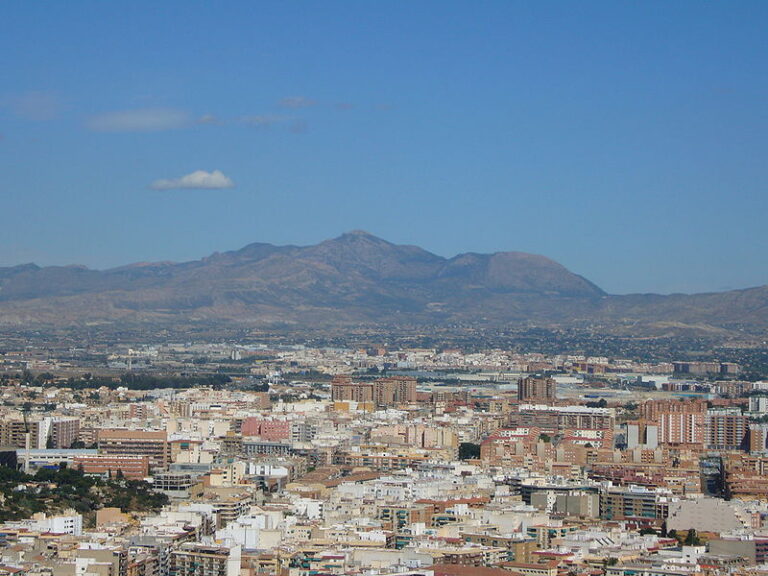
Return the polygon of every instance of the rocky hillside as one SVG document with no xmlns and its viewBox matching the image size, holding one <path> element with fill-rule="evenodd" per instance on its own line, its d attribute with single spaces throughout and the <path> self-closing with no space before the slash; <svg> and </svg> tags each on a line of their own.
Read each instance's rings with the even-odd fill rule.
<svg viewBox="0 0 768 576">
<path fill-rule="evenodd" d="M 142 263 L 99 272 L 82 267 L 39 267 L 31 264 L 0 269 L 0 325 L 82 325 L 86 323 L 227 323 L 259 326 L 284 325 L 340 326 L 370 322 L 421 324 L 462 322 L 501 325 L 511 323 L 575 325 L 599 322 L 685 323 L 718 326 L 746 325 L 763 327 L 768 325 L 768 287 L 714 294 L 661 296 L 655 295 L 610 296 L 590 282 L 546 257 L 524 253 L 463 254 L 447 259 L 414 246 L 395 245 L 359 230 L 309 247 L 251 244 L 237 251 L 214 254 L 201 260 L 183 263 Z"/>
</svg>

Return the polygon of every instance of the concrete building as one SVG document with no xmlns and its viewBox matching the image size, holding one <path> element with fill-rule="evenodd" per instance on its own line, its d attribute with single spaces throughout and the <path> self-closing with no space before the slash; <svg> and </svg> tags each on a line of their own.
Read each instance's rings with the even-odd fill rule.
<svg viewBox="0 0 768 576">
<path fill-rule="evenodd" d="M 170 497 L 179 498 L 184 498 L 188 497 L 190 488 L 198 483 L 198 478 L 194 474 L 183 472 L 162 472 L 154 475 L 152 479 L 153 483 L 153 489 L 164 493 Z"/>
<path fill-rule="evenodd" d="M 659 443 L 659 428 L 657 424 L 644 421 L 637 421 L 635 422 L 629 422 L 624 425 L 627 448 L 631 450 L 637 448 L 649 449 L 653 450 L 657 448 Z"/>
<path fill-rule="evenodd" d="M 65 449 L 70 447 L 78 438 L 80 427 L 80 421 L 78 418 L 58 417 L 49 419 L 50 422 L 48 432 L 48 447 L 55 449 Z"/>
<path fill-rule="evenodd" d="M 667 515 L 667 503 L 658 492 L 638 486 L 631 486 L 627 487 L 609 487 L 600 493 L 600 517 L 606 520 L 629 520 L 644 524 L 660 523 Z"/>
<path fill-rule="evenodd" d="M 500 547 L 506 549 L 506 562 L 514 562 L 529 563 L 533 561 L 533 552 L 538 549 L 537 541 L 522 534 L 501 534 L 495 531 L 488 531 L 482 531 L 461 533 L 461 537 L 468 543 L 494 547 Z"/>
<path fill-rule="evenodd" d="M 737 363 L 705 362 L 692 361 L 694 362 L 673 362 L 673 368 L 675 373 L 682 374 L 687 374 L 699 376 L 718 374 L 727 375 L 737 375 L 740 371 L 740 367 Z"/>
<path fill-rule="evenodd" d="M 44 513 L 40 513 L 33 515 L 28 525 L 30 529 L 42 532 L 48 532 L 58 534 L 66 534 L 76 536 L 82 535 L 83 523 L 82 515 L 77 514 L 73 509 L 60 514 L 48 515 Z"/>
<path fill-rule="evenodd" d="M 74 459 L 78 456 L 97 456 L 97 450 L 93 449 L 33 449 L 28 451 L 29 459 L 29 467 L 32 469 L 38 469 L 44 467 L 57 467 L 61 465 L 74 466 Z M 27 450 L 18 449 L 16 452 L 18 461 L 26 464 L 27 458 Z"/>
<path fill-rule="evenodd" d="M 554 514 L 564 516 L 586 518 L 595 518 L 599 517 L 599 495 L 576 491 L 570 492 L 556 495 L 553 510 Z"/>
<path fill-rule="evenodd" d="M 531 428 L 535 427 L 549 434 L 563 433 L 567 430 L 601 430 L 605 431 L 604 441 L 608 442 L 612 441 L 615 422 L 614 410 L 610 408 L 591 407 L 575 405 L 571 406 L 553 406 L 542 404 L 521 404 L 518 408 L 518 413 L 510 415 L 510 422 L 512 426 Z"/>
<path fill-rule="evenodd" d="M 27 429 L 29 432 L 29 448 L 45 448 L 45 441 L 46 435 L 42 433 L 42 422 L 30 420 L 26 423 L 22 418 L 11 418 L 9 419 L 0 419 L 0 446 L 9 447 L 26 448 Z M 39 446 L 42 438 L 43 446 Z"/>
<path fill-rule="evenodd" d="M 768 395 L 762 394 L 758 395 L 754 395 L 749 398 L 749 403 L 748 407 L 750 412 L 768 413 Z"/>
<path fill-rule="evenodd" d="M 256 436 L 269 441 L 276 441 L 291 439 L 291 423 L 286 420 L 280 420 L 271 418 L 250 417 L 243 419 L 241 430 L 242 436 Z"/>
<path fill-rule="evenodd" d="M 518 399 L 520 402 L 550 404 L 556 399 L 556 381 L 551 378 L 526 377 L 518 380 Z"/>
<path fill-rule="evenodd" d="M 169 571 L 169 576 L 239 576 L 240 572 L 241 550 L 240 546 L 212 546 L 194 543 L 187 543 L 172 551 L 170 556 Z"/>
<path fill-rule="evenodd" d="M 768 452 L 768 424 L 758 424 L 754 423 L 748 425 L 748 448 L 750 453 L 763 453 Z"/>
<path fill-rule="evenodd" d="M 688 401 L 668 400 L 651 400 L 643 404 L 640 408 L 643 419 L 650 422 L 655 422 L 658 427 L 658 443 L 672 445 L 702 445 L 705 440 L 705 427 L 706 403 L 701 400 Z"/>
<path fill-rule="evenodd" d="M 394 377 L 392 378 L 382 378 L 372 382 L 354 382 L 347 378 L 335 378 L 331 385 L 331 397 L 334 402 L 351 401 L 361 403 L 372 402 L 379 407 L 384 407 L 402 403 L 411 403 L 416 401 L 416 382 L 415 378 Z"/>
<path fill-rule="evenodd" d="M 707 411 L 705 418 L 705 444 L 709 449 L 720 450 L 737 450 L 745 447 L 748 425 L 748 420 L 737 407 L 730 409 L 711 409 Z"/>
<path fill-rule="evenodd" d="M 156 431 L 110 428 L 98 430 L 98 449 L 100 454 L 112 456 L 148 456 L 150 469 L 155 470 L 165 470 L 171 461 L 171 452 L 166 431 Z"/>
<path fill-rule="evenodd" d="M 85 474 L 109 477 L 113 477 L 119 474 L 128 479 L 139 480 L 149 477 L 150 461 L 148 456 L 140 455 L 76 455 L 73 460 L 73 466 L 77 469 L 81 469 Z"/>
<path fill-rule="evenodd" d="M 127 550 L 119 546 L 110 546 L 90 545 L 78 549 L 75 554 L 75 574 L 92 574 L 100 576 L 128 576 L 128 554 Z"/>
</svg>

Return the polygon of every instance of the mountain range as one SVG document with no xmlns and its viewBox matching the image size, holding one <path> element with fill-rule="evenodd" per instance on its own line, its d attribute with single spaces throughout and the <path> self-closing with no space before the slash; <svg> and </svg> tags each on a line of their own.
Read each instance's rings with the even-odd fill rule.
<svg viewBox="0 0 768 576">
<path fill-rule="evenodd" d="M 175 325 L 186 323 L 212 323 L 248 326 L 341 327 L 359 324 L 447 325 L 452 323 L 502 326 L 511 324 L 573 326 L 601 325 L 636 330 L 692 329 L 708 331 L 763 330 L 768 326 L 768 287 L 694 295 L 609 295 L 593 283 L 545 257 L 521 252 L 467 253 L 446 259 L 415 246 L 396 245 L 359 230 L 310 246 L 277 246 L 262 243 L 184 263 L 142 263 L 101 271 L 79 266 L 38 267 L 34 263 L 0 269 L 0 327 L 51 326 L 62 328 L 96 324 L 144 323 Z"/>
</svg>

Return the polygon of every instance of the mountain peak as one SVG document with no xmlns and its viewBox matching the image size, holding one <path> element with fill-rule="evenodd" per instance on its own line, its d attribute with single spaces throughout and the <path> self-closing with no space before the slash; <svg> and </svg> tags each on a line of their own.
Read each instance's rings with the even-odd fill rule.
<svg viewBox="0 0 768 576">
<path fill-rule="evenodd" d="M 386 241 L 364 230 L 356 229 L 351 231 L 343 233 L 343 234 L 335 239 L 337 241 L 360 240 L 365 240 L 385 243 L 390 244 Z"/>
<path fill-rule="evenodd" d="M 0 326 L 26 324 L 30 321 L 57 326 L 70 326 L 78 322 L 156 322 L 167 326 L 202 321 L 233 323 L 237 325 L 270 325 L 274 322 L 333 326 L 344 324 L 379 322 L 388 324 L 481 323 L 504 324 L 526 322 L 578 325 L 588 318 L 609 323 L 636 320 L 732 323 L 736 321 L 755 326 L 768 326 L 765 290 L 686 297 L 609 296 L 592 283 L 547 257 L 518 252 L 466 253 L 446 259 L 416 246 L 394 244 L 362 230 L 354 230 L 313 246 L 277 246 L 256 242 L 237 251 L 220 253 L 198 261 L 177 264 L 161 263 L 136 265 L 102 272 L 70 267 L 38 268 L 32 265 L 0 269 Z"/>
<path fill-rule="evenodd" d="M 337 237 L 322 242 L 316 245 L 316 247 L 328 250 L 346 252 L 351 250 L 356 252 L 361 250 L 365 251 L 374 250 L 397 250 L 399 246 L 363 230 L 353 230 L 344 233 Z"/>
</svg>

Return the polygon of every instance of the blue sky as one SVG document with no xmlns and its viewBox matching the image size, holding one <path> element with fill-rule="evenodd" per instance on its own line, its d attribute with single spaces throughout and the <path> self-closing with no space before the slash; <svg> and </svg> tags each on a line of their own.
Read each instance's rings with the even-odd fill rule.
<svg viewBox="0 0 768 576">
<path fill-rule="evenodd" d="M 309 244 L 361 228 L 396 243 L 416 244 L 441 255 L 516 250 L 545 254 L 611 292 L 697 292 L 768 284 L 768 2 L 82 2 L 17 2 L 4 3 L 0 27 L 0 186 L 4 219 L 0 231 L 0 265 L 78 263 L 101 269 L 136 261 L 193 259 L 253 242 Z"/>
</svg>

